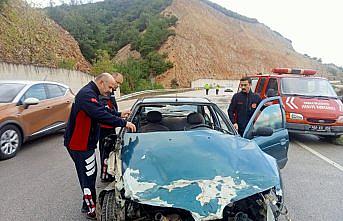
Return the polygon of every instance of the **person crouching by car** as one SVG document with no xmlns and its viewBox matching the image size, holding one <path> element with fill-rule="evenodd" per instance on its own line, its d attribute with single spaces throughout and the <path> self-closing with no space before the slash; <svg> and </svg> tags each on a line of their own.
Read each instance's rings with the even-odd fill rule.
<svg viewBox="0 0 343 221">
<path fill-rule="evenodd" d="M 108 125 L 104 124 L 100 124 L 99 148 L 100 153 L 101 165 L 101 169 L 100 178 L 102 182 L 110 182 L 114 180 L 113 176 L 107 173 L 107 160 L 111 151 L 111 146 L 105 145 L 106 139 L 111 134 L 111 139 L 115 142 L 116 138 L 116 134 L 115 127 Z M 100 95 L 99 98 L 101 102 L 106 108 L 109 112 L 117 116 L 117 117 L 126 118 L 131 114 L 130 110 L 122 111 L 124 112 L 119 112 L 117 103 L 115 97 L 115 90 L 122 84 L 124 79 L 122 74 L 116 72 L 111 75 L 115 80 L 114 91 L 109 95 L 111 96 L 106 96 Z"/>
<path fill-rule="evenodd" d="M 83 195 L 83 203 L 81 211 L 87 215 L 87 218 L 96 219 L 96 191 L 95 187 L 97 174 L 97 167 L 95 151 L 97 145 L 99 134 L 99 123 L 110 125 L 114 127 L 125 127 L 134 132 L 136 131 L 136 126 L 132 123 L 127 121 L 108 112 L 98 99 L 100 94 L 105 96 L 111 93 L 115 87 L 116 83 L 113 77 L 107 73 L 102 73 L 89 83 L 82 88 L 77 94 L 73 103 L 66 130 L 64 136 L 64 143 L 74 163 Z"/>
</svg>

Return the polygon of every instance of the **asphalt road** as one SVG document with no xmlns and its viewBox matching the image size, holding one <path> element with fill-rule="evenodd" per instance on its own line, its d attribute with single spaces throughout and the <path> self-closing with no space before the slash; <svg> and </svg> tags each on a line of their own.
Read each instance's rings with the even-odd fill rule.
<svg viewBox="0 0 343 221">
<path fill-rule="evenodd" d="M 76 172 L 73 163 L 63 145 L 63 137 L 61 133 L 48 136 L 25 144 L 15 158 L 0 162 L 0 221 L 15 220 L 87 220 L 80 212 L 81 202 L 81 191 L 78 184 Z M 283 177 L 286 203 L 292 220 L 303 220 L 320 221 L 324 220 L 337 221 L 343 221 L 343 187 L 343 146 L 336 145 L 320 140 L 314 136 L 297 135 L 292 137 L 289 152 L 289 160 L 286 166 L 281 172 Z M 210 92 L 210 98 L 225 110 L 231 94 L 216 96 Z M 198 96 L 204 96 L 204 91 L 182 93 L 183 95 Z M 129 108 L 133 101 L 124 101 L 119 104 L 121 109 Z M 98 182 L 98 187 L 104 186 Z"/>
</svg>

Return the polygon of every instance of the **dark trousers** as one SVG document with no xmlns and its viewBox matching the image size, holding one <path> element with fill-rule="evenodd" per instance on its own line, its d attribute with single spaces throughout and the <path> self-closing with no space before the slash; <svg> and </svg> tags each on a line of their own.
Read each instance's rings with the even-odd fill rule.
<svg viewBox="0 0 343 221">
<path fill-rule="evenodd" d="M 113 128 L 101 128 L 100 130 L 99 143 L 99 147 L 101 163 L 101 171 L 100 178 L 103 180 L 111 180 L 114 178 L 109 174 L 107 172 L 107 160 L 111 151 L 112 151 L 112 147 L 109 142 L 106 142 L 106 136 L 107 138 L 110 134 L 112 139 L 114 138 L 115 140 L 112 140 L 112 142 L 116 142 L 114 141 L 116 140 L 115 129 Z"/>
<path fill-rule="evenodd" d="M 206 95 L 208 95 L 209 91 L 209 89 L 206 89 Z"/>
<path fill-rule="evenodd" d="M 83 151 L 75 151 L 68 149 L 68 151 L 75 165 L 79 181 L 83 195 L 83 207 L 87 206 L 89 211 L 88 213 L 94 213 L 96 206 L 96 188 L 95 188 L 97 173 L 97 166 L 96 159 L 95 150 Z"/>
<path fill-rule="evenodd" d="M 218 95 L 219 91 L 219 89 L 216 89 L 216 95 Z"/>
</svg>

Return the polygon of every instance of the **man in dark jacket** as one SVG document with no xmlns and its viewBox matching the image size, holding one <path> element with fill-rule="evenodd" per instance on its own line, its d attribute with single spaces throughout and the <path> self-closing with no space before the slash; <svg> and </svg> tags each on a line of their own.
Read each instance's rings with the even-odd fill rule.
<svg viewBox="0 0 343 221">
<path fill-rule="evenodd" d="M 95 80 L 90 82 L 79 91 L 76 96 L 71 111 L 64 137 L 64 143 L 75 165 L 83 195 L 83 201 L 82 212 L 87 213 L 87 218 L 97 219 L 95 210 L 96 202 L 96 191 L 95 187 L 97 172 L 97 168 L 95 150 L 97 145 L 99 134 L 99 123 L 128 128 L 133 132 L 137 131 L 135 125 L 108 112 L 105 108 L 99 101 L 99 95 L 109 95 L 115 87 L 116 83 L 112 76 L 106 72 L 98 76 Z"/>
<path fill-rule="evenodd" d="M 100 124 L 99 148 L 100 153 L 101 165 L 101 170 L 100 177 L 102 182 L 109 182 L 113 181 L 113 177 L 109 174 L 107 172 L 107 160 L 111 151 L 111 146 L 105 145 L 107 137 L 110 136 L 114 143 L 116 139 L 116 133 L 115 129 L 116 128 L 111 125 Z M 106 108 L 109 112 L 119 117 L 123 118 L 127 118 L 130 114 L 130 110 L 126 110 L 122 112 L 119 112 L 117 103 L 115 98 L 114 91 L 122 84 L 124 79 L 122 74 L 116 72 L 111 75 L 115 79 L 116 83 L 114 90 L 111 94 L 110 96 L 106 96 L 100 95 L 99 98 L 101 102 Z"/>
<path fill-rule="evenodd" d="M 230 105 L 228 109 L 228 114 L 231 121 L 234 125 L 234 126 L 238 131 L 238 133 L 242 136 L 247 125 L 254 112 L 261 101 L 261 99 L 258 94 L 253 93 L 250 88 L 251 88 L 251 79 L 247 77 L 245 77 L 240 80 L 240 85 L 241 91 L 233 95 Z"/>
</svg>

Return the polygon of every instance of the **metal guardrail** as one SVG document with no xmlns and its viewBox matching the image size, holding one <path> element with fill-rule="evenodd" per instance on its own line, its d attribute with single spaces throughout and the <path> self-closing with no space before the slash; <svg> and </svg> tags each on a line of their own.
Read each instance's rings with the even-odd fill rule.
<svg viewBox="0 0 343 221">
<path fill-rule="evenodd" d="M 180 89 L 165 89 L 147 90 L 141 91 L 125 95 L 124 95 L 119 98 L 115 100 L 119 101 L 117 102 L 131 99 L 135 99 L 142 98 L 147 96 L 158 95 L 174 93 L 179 93 L 196 90 L 193 88 L 182 88 Z"/>
</svg>

